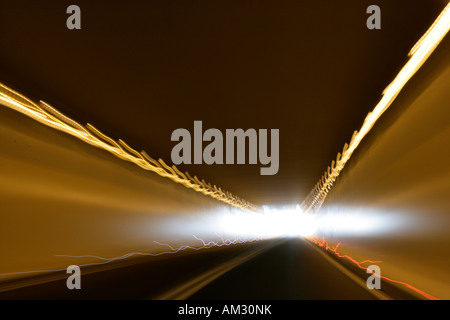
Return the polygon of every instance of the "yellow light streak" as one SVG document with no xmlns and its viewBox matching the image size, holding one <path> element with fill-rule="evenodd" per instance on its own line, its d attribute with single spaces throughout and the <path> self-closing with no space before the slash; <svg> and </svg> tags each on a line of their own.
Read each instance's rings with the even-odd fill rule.
<svg viewBox="0 0 450 320">
<path fill-rule="evenodd" d="M 222 189 L 200 180 L 195 175 L 193 179 L 188 172 L 182 174 L 175 166 L 169 167 L 161 158 L 157 161 L 152 158 L 144 151 L 139 152 L 132 148 L 122 140 L 115 141 L 90 124 L 84 126 L 69 118 L 44 101 L 36 103 L 5 85 L 0 82 L 0 105 L 13 109 L 41 123 L 53 128 L 71 135 L 91 145 L 109 152 L 122 159 L 133 163 L 145 170 L 153 172 L 163 177 L 171 179 L 171 180 L 195 191 L 230 205 L 246 211 L 260 211 L 258 207 L 228 192 L 221 191 Z"/>
<path fill-rule="evenodd" d="M 345 144 L 342 153 L 338 153 L 336 161 L 333 160 L 331 164 L 303 202 L 301 207 L 306 212 L 316 213 L 320 208 L 325 200 L 328 193 L 336 179 L 355 150 L 377 121 L 393 102 L 404 86 L 424 63 L 449 31 L 450 27 L 450 2 L 444 9 L 427 31 L 413 47 L 409 53 L 410 58 L 392 82 L 386 88 L 382 94 L 382 98 L 372 111 L 366 117 L 360 130 L 354 132 L 349 144 Z"/>
</svg>

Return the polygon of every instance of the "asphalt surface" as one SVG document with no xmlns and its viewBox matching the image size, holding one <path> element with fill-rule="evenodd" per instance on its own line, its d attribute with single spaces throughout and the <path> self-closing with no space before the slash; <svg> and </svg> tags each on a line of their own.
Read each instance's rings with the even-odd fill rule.
<svg viewBox="0 0 450 320">
<path fill-rule="evenodd" d="M 294 299 L 376 299 L 371 293 L 351 279 L 323 257 L 312 245 L 301 239 L 293 239 L 266 251 L 248 262 L 244 263 L 205 287 L 192 296 L 191 299 L 253 299 L 260 300 L 285 299 L 289 300 Z"/>
<path fill-rule="evenodd" d="M 263 246 L 272 246 L 256 257 L 242 264 L 208 284 L 189 298 L 192 299 L 376 299 L 373 295 L 338 269 L 306 241 L 299 239 L 293 239 L 279 243 L 262 242 L 253 244 L 206 250 L 194 253 L 188 252 L 163 258 L 144 258 L 127 265 L 125 261 L 109 270 L 91 270 L 86 273 L 82 270 L 82 290 L 68 290 L 65 283 L 67 275 L 61 274 L 59 279 L 35 285 L 31 285 L 0 293 L 0 299 L 153 299 L 170 289 L 208 271 L 211 267 L 219 265 L 247 251 L 259 249 Z"/>
</svg>

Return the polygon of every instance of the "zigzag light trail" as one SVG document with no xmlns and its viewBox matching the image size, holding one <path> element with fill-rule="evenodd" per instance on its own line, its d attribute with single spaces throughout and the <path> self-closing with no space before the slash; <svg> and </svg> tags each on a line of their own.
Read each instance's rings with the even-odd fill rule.
<svg viewBox="0 0 450 320">
<path fill-rule="evenodd" d="M 195 239 L 200 241 L 204 245 L 197 247 L 186 245 L 182 245 L 178 247 L 173 247 L 171 244 L 161 243 L 157 241 L 152 241 L 158 245 L 170 247 L 171 251 L 166 251 L 155 253 L 150 253 L 134 252 L 125 254 L 121 256 L 109 258 L 102 257 L 94 255 L 63 255 L 59 254 L 54 256 L 60 257 L 79 258 L 94 258 L 110 262 L 118 260 L 122 260 L 136 255 L 145 256 L 158 256 L 168 254 L 172 254 L 189 249 L 199 251 L 197 250 L 208 249 L 214 247 L 218 247 L 229 246 L 235 244 L 249 243 L 250 242 L 261 240 L 262 239 L 252 239 L 248 240 L 236 239 L 232 240 L 228 239 L 225 240 L 220 243 L 213 241 L 206 242 L 202 239 L 197 237 L 198 236 L 192 235 Z"/>
<path fill-rule="evenodd" d="M 115 261 L 124 260 L 136 256 L 151 256 L 155 257 L 170 254 L 175 254 L 181 251 L 190 250 L 197 251 L 214 247 L 220 247 L 253 242 L 262 239 L 249 239 L 245 240 L 241 239 L 222 239 L 221 243 L 213 241 L 206 242 L 202 239 L 194 235 L 193 237 L 204 245 L 198 247 L 187 245 L 182 245 L 178 247 L 173 247 L 172 245 L 156 241 L 152 241 L 161 246 L 165 246 L 170 248 L 170 251 L 165 251 L 153 253 L 149 252 L 131 252 L 120 256 L 108 258 L 90 254 L 84 255 L 78 255 L 56 254 L 55 257 L 74 258 L 90 258 L 102 260 L 102 262 L 96 262 L 81 264 L 78 267 L 86 267 L 107 264 Z M 0 273 L 0 277 L 5 276 L 25 274 L 48 273 L 66 271 L 66 268 L 60 268 L 56 269 L 36 270 L 14 272 Z"/>
</svg>

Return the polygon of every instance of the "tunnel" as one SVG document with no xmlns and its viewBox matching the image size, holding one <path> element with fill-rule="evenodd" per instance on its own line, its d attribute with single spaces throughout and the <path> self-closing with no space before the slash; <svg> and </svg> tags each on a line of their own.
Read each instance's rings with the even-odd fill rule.
<svg viewBox="0 0 450 320">
<path fill-rule="evenodd" d="M 450 298 L 449 254 L 450 134 L 449 93 L 450 76 L 450 5 L 445 1 L 376 1 L 382 17 L 377 28 L 368 26 L 377 19 L 366 2 L 264 1 L 198 1 L 188 2 L 132 1 L 132 5 L 111 1 L 106 5 L 80 0 L 71 12 L 65 3 L 33 5 L 31 1 L 6 2 L 0 13 L 0 194 L 0 300 L 183 300 L 171 308 L 180 315 L 193 315 L 272 314 L 269 305 L 258 301 L 363 300 L 446 300 Z M 250 304 L 217 305 L 222 301 L 254 301 Z M 215 300 L 210 308 L 195 303 Z"/>
</svg>

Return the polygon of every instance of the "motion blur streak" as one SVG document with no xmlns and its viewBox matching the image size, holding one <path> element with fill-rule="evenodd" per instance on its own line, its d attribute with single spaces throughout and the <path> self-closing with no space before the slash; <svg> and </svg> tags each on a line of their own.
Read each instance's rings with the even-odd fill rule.
<svg viewBox="0 0 450 320">
<path fill-rule="evenodd" d="M 38 105 L 34 102 L 17 92 L 0 83 L 0 103 L 7 107 L 11 108 L 24 114 L 46 125 L 74 136 L 89 144 L 105 150 L 124 160 L 132 162 L 146 170 L 154 172 L 161 176 L 166 177 L 174 181 L 203 194 L 224 202 L 240 209 L 257 211 L 258 207 L 225 191 L 204 181 L 200 181 L 195 175 L 193 179 L 187 171 L 184 175 L 175 166 L 169 167 L 161 158 L 157 161 L 152 158 L 144 151 L 139 153 L 126 144 L 123 140 L 115 141 L 102 133 L 91 124 L 87 124 L 86 128 L 64 115 L 48 104 L 42 101 Z"/>
<path fill-rule="evenodd" d="M 322 240 L 316 239 L 308 237 L 306 239 L 330 252 L 331 252 L 340 258 L 346 258 L 361 269 L 367 270 L 369 269 L 361 265 L 365 263 L 377 264 L 383 261 L 376 261 L 366 260 L 359 262 L 353 258 L 348 255 L 344 255 L 340 254 L 337 250 L 341 244 L 339 242 L 335 247 L 331 246 L 326 242 L 324 238 Z M 371 273 L 376 276 L 388 281 L 398 284 L 402 285 L 416 292 L 426 298 L 432 300 L 441 300 L 407 283 L 391 279 L 381 275 L 376 274 L 373 272 Z"/>
<path fill-rule="evenodd" d="M 392 82 L 383 92 L 383 96 L 372 112 L 368 114 L 360 130 L 354 132 L 349 144 L 345 144 L 342 153 L 338 153 L 336 160 L 332 162 L 325 172 L 322 177 L 302 203 L 302 207 L 305 212 L 311 211 L 315 213 L 319 210 L 326 198 L 331 187 L 349 159 L 362 140 L 372 128 L 375 123 L 391 104 L 408 81 L 424 63 L 448 32 L 450 28 L 450 2 L 428 30 L 414 46 L 409 53 L 410 58 Z"/>
</svg>

